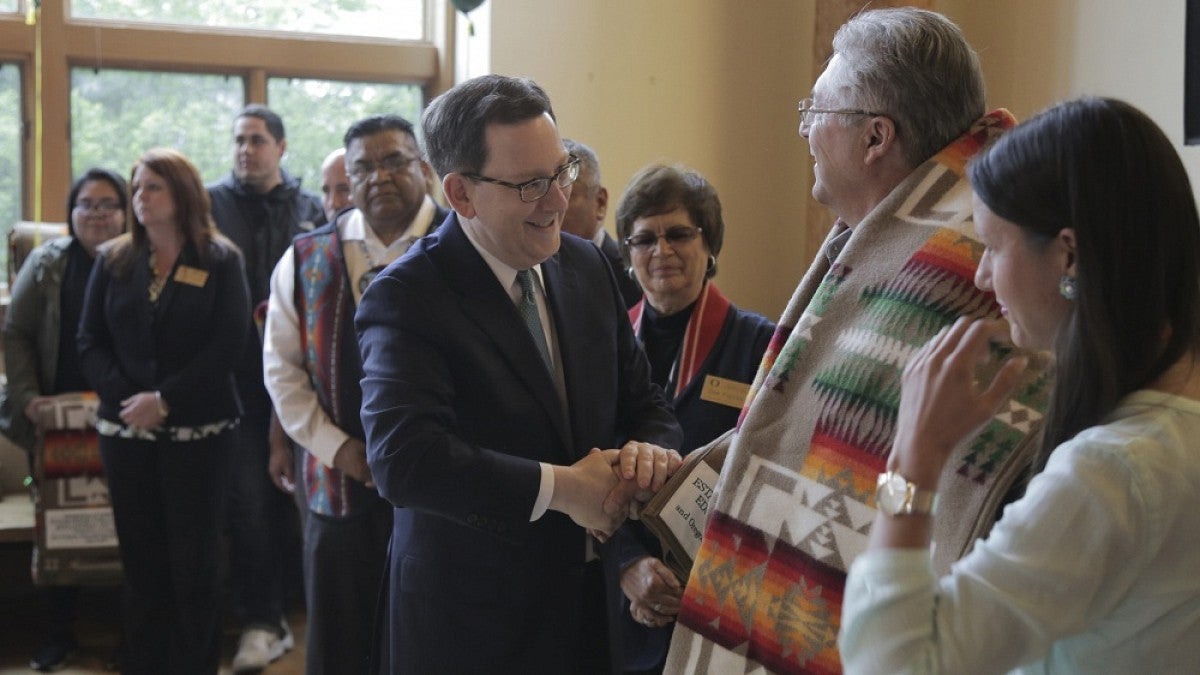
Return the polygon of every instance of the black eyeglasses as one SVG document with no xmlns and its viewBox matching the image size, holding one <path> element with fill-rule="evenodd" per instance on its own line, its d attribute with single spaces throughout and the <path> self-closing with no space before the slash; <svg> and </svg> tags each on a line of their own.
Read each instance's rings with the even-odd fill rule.
<svg viewBox="0 0 1200 675">
<path fill-rule="evenodd" d="M 570 154 L 569 161 L 555 172 L 552 176 L 533 179 L 517 184 L 472 173 L 465 173 L 461 175 L 471 180 L 491 183 L 517 190 L 519 194 L 521 201 L 529 203 L 538 201 L 548 193 L 552 182 L 562 189 L 571 185 L 577 180 L 580 170 L 580 159 Z"/>
<path fill-rule="evenodd" d="M 348 175 L 354 179 L 360 181 L 374 174 L 380 169 L 392 175 L 399 173 L 415 162 L 420 161 L 420 157 L 411 157 L 400 154 L 395 154 L 383 158 L 377 161 L 363 160 L 356 161 L 348 171 Z"/>
<path fill-rule="evenodd" d="M 812 124 L 817 114 L 835 114 L 852 115 L 875 116 L 883 116 L 884 113 L 876 112 L 860 109 L 821 109 L 813 107 L 814 99 L 807 98 L 799 101 L 798 110 L 800 114 L 801 126 L 808 126 Z"/>
<path fill-rule="evenodd" d="M 701 226 L 679 226 L 670 228 L 660 235 L 653 232 L 643 232 L 629 236 L 624 239 L 624 244 L 632 250 L 645 251 L 654 247 L 660 238 L 665 239 L 669 246 L 673 248 L 677 246 L 693 240 L 702 232 Z"/>
<path fill-rule="evenodd" d="M 122 209 L 121 205 L 118 202 L 106 200 L 97 202 L 93 202 L 86 200 L 82 200 L 75 203 L 74 210 L 83 213 L 91 212 L 108 213 L 113 213 Z"/>
</svg>

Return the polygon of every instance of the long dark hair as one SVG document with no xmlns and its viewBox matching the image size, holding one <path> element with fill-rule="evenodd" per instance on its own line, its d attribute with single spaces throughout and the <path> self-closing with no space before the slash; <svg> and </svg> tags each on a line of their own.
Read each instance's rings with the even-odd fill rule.
<svg viewBox="0 0 1200 675">
<path fill-rule="evenodd" d="M 1077 296 L 1055 346 L 1056 384 L 1044 428 L 1042 452 L 1033 470 L 1040 470 L 1053 449 L 1086 428 L 1100 423 L 1124 396 L 1151 383 L 1200 342 L 1200 222 L 1188 176 L 1173 145 L 1153 121 L 1131 105 L 1115 99 L 1085 98 L 1053 106 L 1011 131 L 969 165 L 969 177 L 976 194 L 994 213 L 1020 226 L 1032 242 L 1048 241 L 1065 228 L 1074 228 Z"/>
</svg>

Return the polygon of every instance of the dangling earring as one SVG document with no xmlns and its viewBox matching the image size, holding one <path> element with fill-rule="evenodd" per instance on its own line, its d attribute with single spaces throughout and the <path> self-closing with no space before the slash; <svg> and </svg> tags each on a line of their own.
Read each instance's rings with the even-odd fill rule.
<svg viewBox="0 0 1200 675">
<path fill-rule="evenodd" d="M 1075 278 L 1065 274 L 1061 278 L 1059 284 L 1058 289 L 1062 297 L 1072 301 L 1076 298 L 1078 290 Z"/>
<path fill-rule="evenodd" d="M 633 267 L 630 266 L 626 268 L 626 272 L 629 278 L 635 281 L 637 280 L 635 274 Z"/>
<path fill-rule="evenodd" d="M 715 255 L 710 254 L 707 264 L 706 273 L 710 275 L 712 274 L 716 266 L 717 262 Z"/>
</svg>

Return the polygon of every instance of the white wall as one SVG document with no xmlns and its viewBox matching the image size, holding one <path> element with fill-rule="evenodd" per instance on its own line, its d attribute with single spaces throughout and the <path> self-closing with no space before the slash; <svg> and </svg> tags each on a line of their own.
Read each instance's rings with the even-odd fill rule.
<svg viewBox="0 0 1200 675">
<path fill-rule="evenodd" d="M 989 103 L 1010 108 L 1022 120 L 1052 103 L 1085 95 L 1110 96 L 1126 100 L 1148 113 L 1176 144 L 1194 185 L 1200 185 L 1200 150 L 1183 145 L 1185 3 L 1178 0 L 1007 0 L 1003 2 L 982 2 L 967 0 L 945 0 L 937 6 L 961 24 L 969 40 L 980 52 L 989 88 Z"/>
<path fill-rule="evenodd" d="M 593 146 L 600 155 L 613 205 L 631 174 L 652 160 L 682 161 L 701 171 L 718 187 L 725 208 L 727 241 L 717 281 L 736 303 L 776 319 L 807 264 L 803 251 L 804 203 L 812 172 L 806 143 L 796 135 L 795 101 L 809 94 L 811 83 L 815 0 L 506 0 L 492 3 L 492 72 L 533 76 L 547 88 L 554 102 L 563 132 Z M 1009 107 L 1021 120 L 1054 102 L 1086 94 L 1114 96 L 1130 101 L 1150 114 L 1176 142 L 1194 184 L 1200 184 L 1200 153 L 1182 145 L 1184 3 L 1177 0 L 936 0 L 935 7 L 957 21 L 981 55 L 992 105 Z"/>
</svg>

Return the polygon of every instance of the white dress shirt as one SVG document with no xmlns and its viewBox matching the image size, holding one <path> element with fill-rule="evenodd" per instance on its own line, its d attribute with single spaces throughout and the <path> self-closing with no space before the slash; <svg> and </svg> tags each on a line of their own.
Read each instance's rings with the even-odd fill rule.
<svg viewBox="0 0 1200 675">
<path fill-rule="evenodd" d="M 565 413 L 566 409 L 565 382 L 557 342 L 557 336 L 550 318 L 546 298 L 540 263 L 531 268 L 535 282 L 535 297 L 541 322 L 555 371 L 554 376 L 556 388 Z M 493 273 L 501 287 L 506 289 L 515 306 L 521 300 L 522 292 L 516 278 L 518 270 L 506 264 L 481 246 L 473 236 L 469 227 L 463 226 L 463 231 L 471 244 L 480 255 Z M 540 461 L 541 475 L 538 495 L 530 516 L 530 522 L 539 519 L 547 510 L 554 492 L 555 485 L 552 465 Z"/>
</svg>

